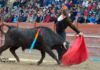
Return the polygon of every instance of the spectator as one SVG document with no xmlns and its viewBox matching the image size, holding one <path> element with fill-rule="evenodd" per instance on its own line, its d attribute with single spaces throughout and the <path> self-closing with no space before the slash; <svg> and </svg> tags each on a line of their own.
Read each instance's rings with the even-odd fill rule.
<svg viewBox="0 0 100 70">
<path fill-rule="evenodd" d="M 89 14 L 88 10 L 86 9 L 85 8 L 84 14 L 85 24 L 87 19 L 87 18 Z"/>
<path fill-rule="evenodd" d="M 45 16 L 44 21 L 45 22 L 47 23 L 50 22 L 51 17 L 49 13 Z"/>
<path fill-rule="evenodd" d="M 4 7 L 7 3 L 9 1 L 7 0 L 0 0 L 0 8 Z"/>
<path fill-rule="evenodd" d="M 20 0 L 16 0 L 13 4 L 13 8 L 16 8 L 20 6 Z"/>
<path fill-rule="evenodd" d="M 100 24 L 100 16 L 98 20 L 97 19 L 97 24 Z"/>
<path fill-rule="evenodd" d="M 14 23 L 18 22 L 18 15 L 15 14 L 12 19 L 13 24 Z"/>
<path fill-rule="evenodd" d="M 24 14 L 21 14 L 18 19 L 19 22 L 26 22 L 27 18 L 28 17 Z"/>
<path fill-rule="evenodd" d="M 87 8 L 89 4 L 88 0 L 84 0 L 82 4 L 82 6 Z"/>
<path fill-rule="evenodd" d="M 94 23 L 95 25 L 96 21 L 96 18 L 94 13 L 92 16 L 92 17 L 89 18 L 90 23 Z"/>
<path fill-rule="evenodd" d="M 39 12 L 38 10 L 36 21 L 37 22 L 39 23 L 42 22 L 44 17 L 43 18 L 43 14 L 41 10 Z"/>
</svg>

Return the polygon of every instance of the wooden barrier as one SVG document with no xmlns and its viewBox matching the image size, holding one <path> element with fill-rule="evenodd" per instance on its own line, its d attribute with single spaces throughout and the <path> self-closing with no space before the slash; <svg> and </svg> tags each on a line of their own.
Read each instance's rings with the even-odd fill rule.
<svg viewBox="0 0 100 70">
<path fill-rule="evenodd" d="M 49 27 L 50 29 L 55 30 L 55 26 L 54 23 L 33 23 L 35 24 L 29 23 L 3 23 L 6 25 L 18 27 L 23 28 L 32 28 L 36 27 L 41 26 Z"/>
<path fill-rule="evenodd" d="M 100 35 L 100 25 L 98 24 L 80 24 L 76 27 L 85 34 Z M 69 28 L 65 30 L 70 33 L 74 31 L 73 30 Z"/>
<path fill-rule="evenodd" d="M 79 25 L 75 25 L 79 30 L 86 34 L 100 35 L 100 25 L 98 24 L 77 24 Z M 29 23 L 3 23 L 11 26 L 12 26 L 24 28 L 32 28 L 40 26 L 43 26 L 48 27 L 55 31 L 55 24 L 53 23 L 33 23 L 35 24 Z M 66 30 L 66 32 L 71 33 L 75 32 L 70 28 L 68 27 Z"/>
</svg>

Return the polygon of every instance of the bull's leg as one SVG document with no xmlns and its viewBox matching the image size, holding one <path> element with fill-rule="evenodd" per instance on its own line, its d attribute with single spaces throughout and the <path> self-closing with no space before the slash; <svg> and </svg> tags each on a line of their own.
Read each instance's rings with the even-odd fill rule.
<svg viewBox="0 0 100 70">
<path fill-rule="evenodd" d="M 18 63 L 19 62 L 20 62 L 19 58 L 15 52 L 17 48 L 18 49 L 20 47 L 12 47 L 11 46 L 10 51 L 16 59 Z"/>
<path fill-rule="evenodd" d="M 57 46 L 56 50 L 58 54 L 58 58 L 60 61 L 63 55 L 68 49 L 68 45 L 65 47 L 62 43 L 62 45 Z"/>
<path fill-rule="evenodd" d="M 3 46 L 1 46 L 0 49 L 0 55 L 3 54 L 1 53 L 10 47 L 5 45 Z"/>
<path fill-rule="evenodd" d="M 66 50 L 66 48 L 62 45 L 58 46 L 57 46 L 56 50 L 58 54 L 58 59 L 61 60 L 62 56 Z"/>
<path fill-rule="evenodd" d="M 43 61 L 43 60 L 45 57 L 45 51 L 44 50 L 40 50 L 41 54 L 41 58 L 38 62 L 37 64 L 40 65 Z"/>
<path fill-rule="evenodd" d="M 58 54 L 58 58 L 60 61 L 61 57 L 61 48 L 58 46 L 56 46 L 60 48 L 57 48 L 56 50 Z"/>
<path fill-rule="evenodd" d="M 60 63 L 60 62 L 57 58 L 55 54 L 54 54 L 50 48 L 46 47 L 46 51 L 52 58 L 56 60 L 59 65 Z"/>
</svg>

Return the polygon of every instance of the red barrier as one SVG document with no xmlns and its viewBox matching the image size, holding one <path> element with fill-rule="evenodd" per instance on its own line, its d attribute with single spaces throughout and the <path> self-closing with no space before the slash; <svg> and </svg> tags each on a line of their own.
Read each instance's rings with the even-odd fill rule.
<svg viewBox="0 0 100 70">
<path fill-rule="evenodd" d="M 85 34 L 100 35 L 100 25 L 98 24 L 78 24 L 78 26 L 76 26 L 77 28 Z M 65 30 L 70 33 L 71 32 L 75 32 L 71 29 L 69 28 Z"/>
<path fill-rule="evenodd" d="M 75 25 L 79 30 L 86 34 L 100 35 L 100 25 L 98 24 L 77 24 L 79 25 Z M 55 30 L 55 24 L 51 22 L 52 23 L 33 23 L 35 24 L 29 23 L 24 23 L 26 22 L 22 23 L 4 23 L 11 26 L 14 26 L 24 28 L 31 28 L 39 26 L 45 26 L 51 28 L 53 30 Z M 73 33 L 74 31 L 70 28 L 68 27 L 66 30 L 66 32 Z"/>
<path fill-rule="evenodd" d="M 55 26 L 54 23 L 37 23 L 31 24 L 33 23 L 28 23 L 22 22 L 24 23 L 3 23 L 6 25 L 18 27 L 23 28 L 32 28 L 40 26 L 43 26 L 51 28 L 53 30 L 55 30 Z"/>
</svg>

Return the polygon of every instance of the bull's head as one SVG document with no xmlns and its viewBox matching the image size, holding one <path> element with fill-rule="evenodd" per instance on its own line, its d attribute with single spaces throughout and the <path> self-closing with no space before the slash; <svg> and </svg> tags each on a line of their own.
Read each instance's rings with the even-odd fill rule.
<svg viewBox="0 0 100 70">
<path fill-rule="evenodd" d="M 9 28 L 8 26 L 4 24 L 0 24 L 0 32 L 3 34 L 7 33 L 7 32 Z"/>
</svg>

